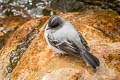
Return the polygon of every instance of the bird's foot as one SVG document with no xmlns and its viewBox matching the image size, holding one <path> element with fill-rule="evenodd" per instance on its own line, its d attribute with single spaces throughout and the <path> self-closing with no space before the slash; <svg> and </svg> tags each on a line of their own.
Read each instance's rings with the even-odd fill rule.
<svg viewBox="0 0 120 80">
<path fill-rule="evenodd" d="M 55 56 L 65 56 L 67 54 L 63 53 L 55 53 Z"/>
</svg>

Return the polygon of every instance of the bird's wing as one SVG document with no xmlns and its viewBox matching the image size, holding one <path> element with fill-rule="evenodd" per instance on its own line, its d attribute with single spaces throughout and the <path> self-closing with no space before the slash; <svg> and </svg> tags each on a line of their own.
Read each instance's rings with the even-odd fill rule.
<svg viewBox="0 0 120 80">
<path fill-rule="evenodd" d="M 81 32 L 78 32 L 79 36 L 81 40 L 81 42 L 86 50 L 89 51 L 90 51 L 90 48 L 89 48 L 87 43 L 83 36 L 79 33 Z"/>
<path fill-rule="evenodd" d="M 62 51 L 66 53 L 68 53 L 75 56 L 76 54 L 76 56 L 79 55 L 80 57 L 80 51 L 78 50 L 80 50 L 78 46 L 72 41 L 68 40 L 64 41 L 60 41 L 54 40 L 49 38 L 49 35 L 48 38 L 48 39 L 51 45 Z"/>
</svg>

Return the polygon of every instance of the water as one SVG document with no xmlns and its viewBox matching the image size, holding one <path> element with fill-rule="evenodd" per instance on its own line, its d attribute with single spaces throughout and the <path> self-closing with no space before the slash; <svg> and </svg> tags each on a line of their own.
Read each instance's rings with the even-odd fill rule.
<svg viewBox="0 0 120 80">
<path fill-rule="evenodd" d="M 11 15 L 14 16 L 30 17 L 40 17 L 44 15 L 43 12 L 43 11 L 45 8 L 50 6 L 51 0 L 0 0 L 0 17 L 3 17 Z"/>
</svg>

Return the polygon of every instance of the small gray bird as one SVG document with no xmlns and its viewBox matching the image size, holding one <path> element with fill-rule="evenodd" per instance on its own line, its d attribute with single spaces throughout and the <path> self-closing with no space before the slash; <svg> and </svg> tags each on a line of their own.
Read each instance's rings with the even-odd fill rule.
<svg viewBox="0 0 120 80">
<path fill-rule="evenodd" d="M 89 52 L 90 49 L 89 48 L 86 41 L 80 33 L 76 31 L 72 24 L 63 18 L 59 16 L 53 16 L 48 20 L 48 24 L 46 26 L 44 35 L 46 39 L 46 41 L 51 48 L 56 51 L 57 54 L 69 54 L 75 56 L 79 58 L 82 57 L 93 69 L 97 69 L 95 68 L 98 67 L 100 63 L 98 59 L 90 53 Z"/>
</svg>

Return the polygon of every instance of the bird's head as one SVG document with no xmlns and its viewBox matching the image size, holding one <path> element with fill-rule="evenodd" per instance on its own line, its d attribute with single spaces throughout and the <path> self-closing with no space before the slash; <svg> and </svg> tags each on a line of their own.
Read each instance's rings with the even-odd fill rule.
<svg viewBox="0 0 120 80">
<path fill-rule="evenodd" d="M 62 27 L 62 25 L 63 25 L 65 20 L 61 17 L 59 16 L 52 16 L 48 21 L 48 27 L 49 29 L 53 29 Z"/>
</svg>

